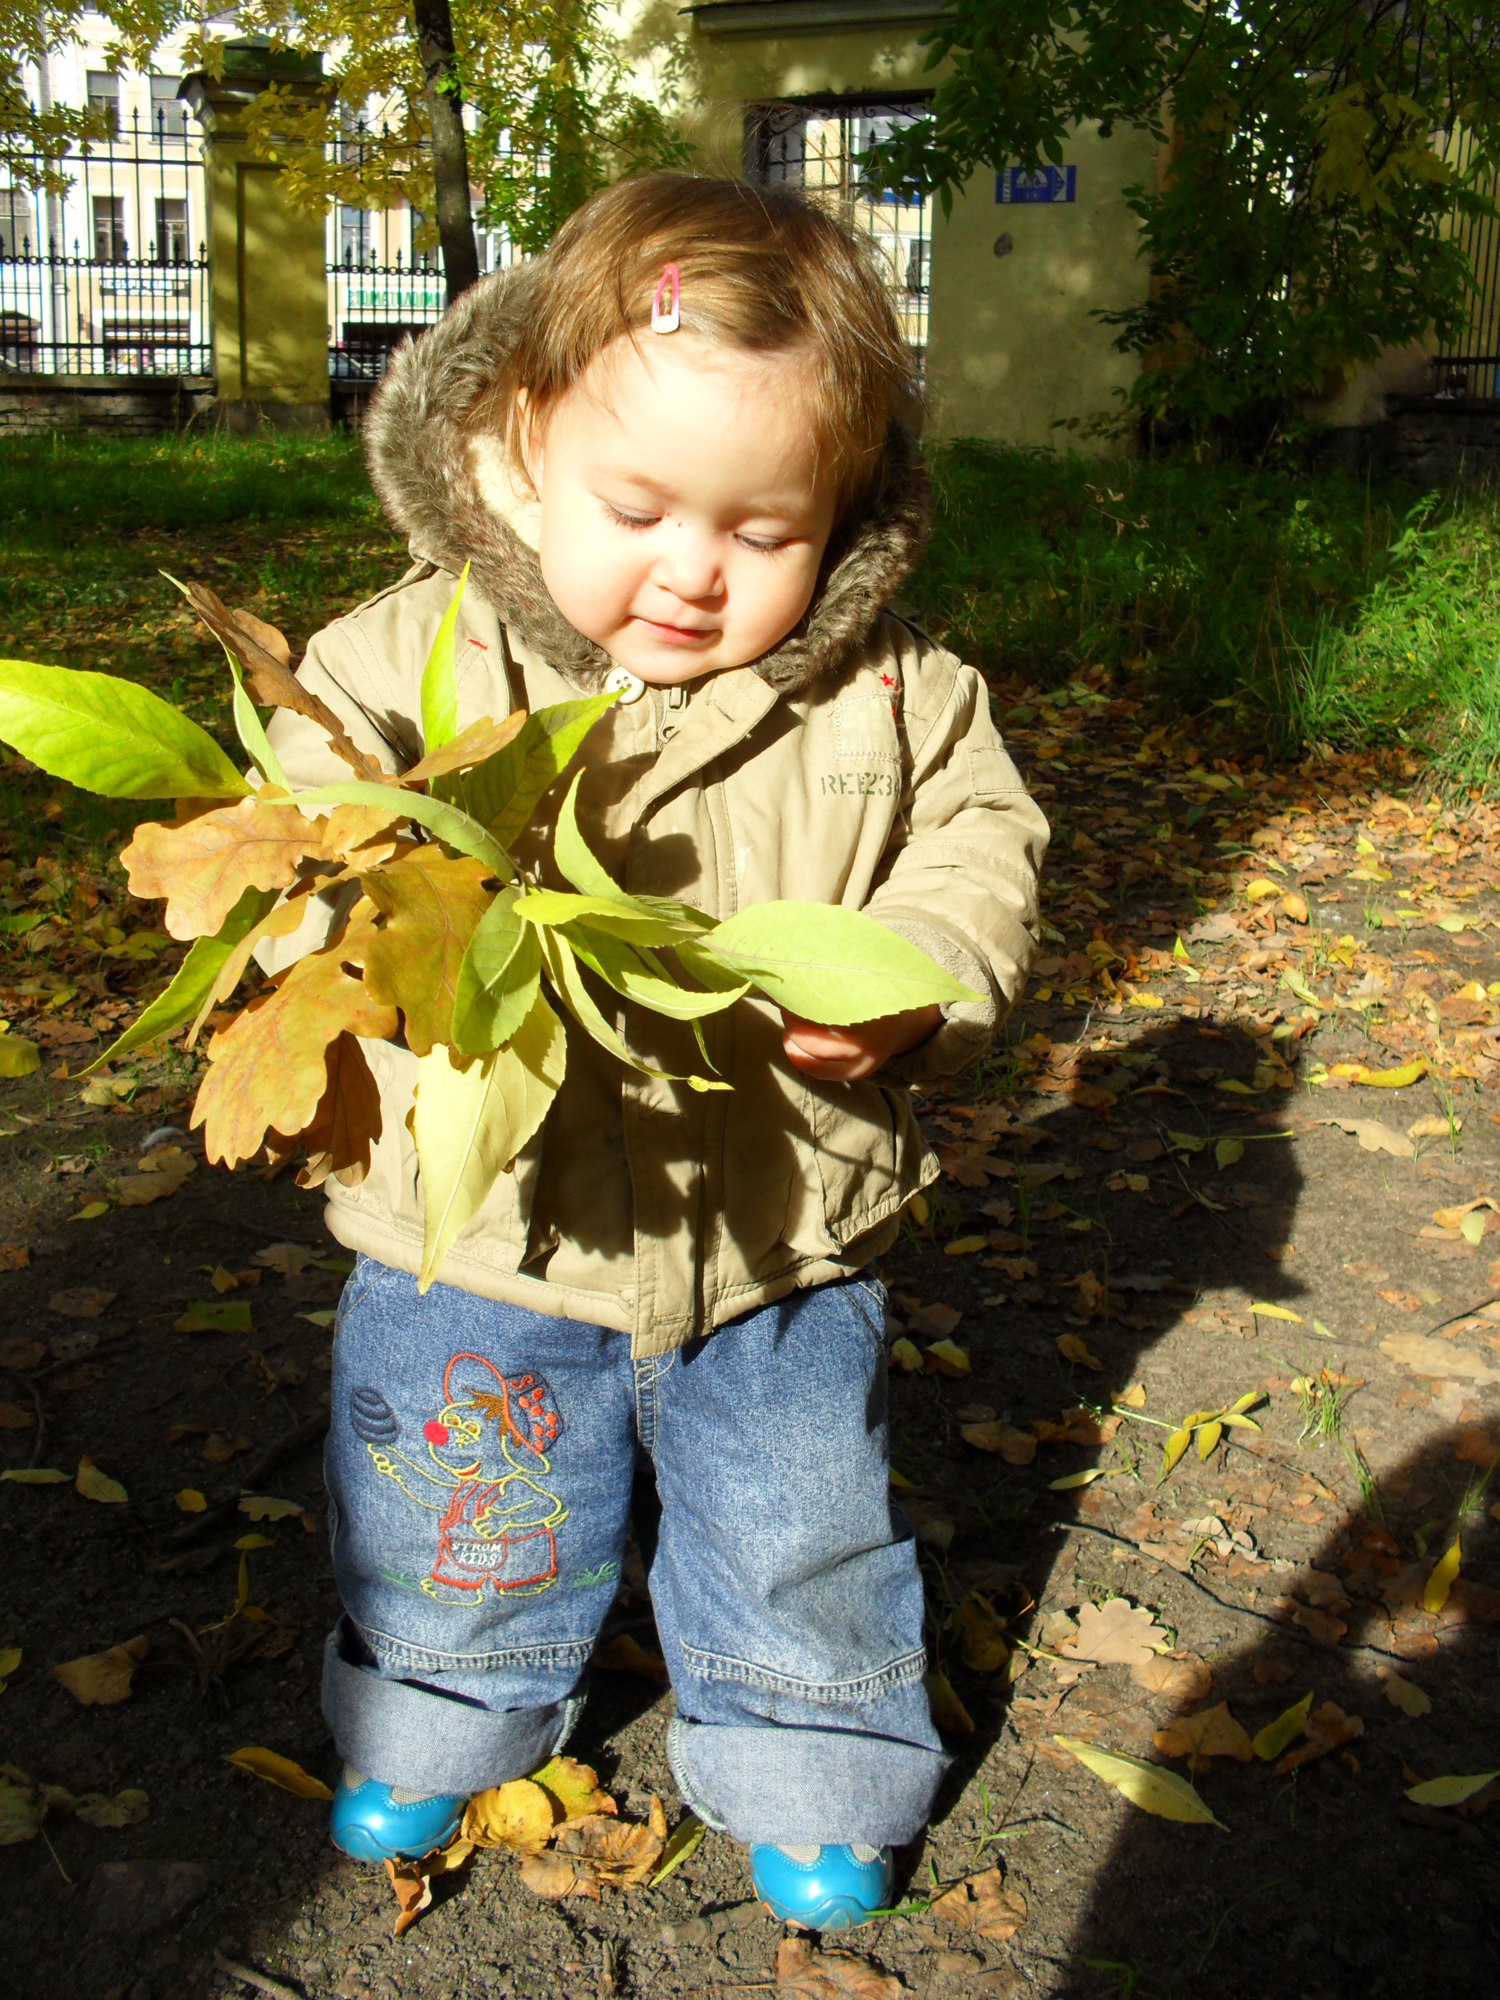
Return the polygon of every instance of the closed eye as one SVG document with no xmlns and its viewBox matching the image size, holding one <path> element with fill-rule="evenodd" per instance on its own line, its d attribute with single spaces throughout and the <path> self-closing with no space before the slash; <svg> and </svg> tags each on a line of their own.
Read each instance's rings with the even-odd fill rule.
<svg viewBox="0 0 1500 2000">
<path fill-rule="evenodd" d="M 607 511 L 615 524 L 630 530 L 641 531 L 657 525 L 661 517 L 648 514 L 631 514 L 606 502 Z"/>
<path fill-rule="evenodd" d="M 749 550 L 770 555 L 778 553 L 790 545 L 786 538 L 757 538 L 741 534 L 736 536 L 736 541 Z"/>
</svg>

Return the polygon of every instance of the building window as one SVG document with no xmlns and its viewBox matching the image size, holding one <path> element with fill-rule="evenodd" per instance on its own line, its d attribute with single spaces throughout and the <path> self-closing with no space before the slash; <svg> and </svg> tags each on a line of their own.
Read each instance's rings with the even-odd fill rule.
<svg viewBox="0 0 1500 2000">
<path fill-rule="evenodd" d="M 374 217 L 371 213 L 348 205 L 341 205 L 339 212 L 339 263 L 362 265 L 369 261 L 372 253 Z"/>
<path fill-rule="evenodd" d="M 118 263 L 126 261 L 129 255 L 125 232 L 124 196 L 95 196 L 92 203 L 94 230 L 94 258 L 97 263 Z"/>
<path fill-rule="evenodd" d="M 188 261 L 190 256 L 188 237 L 188 206 L 185 198 L 158 198 L 155 203 L 156 221 L 155 257 L 157 262 L 174 264 Z"/>
<path fill-rule="evenodd" d="M 102 115 L 107 131 L 113 138 L 119 131 L 120 78 L 111 72 L 90 70 L 87 74 L 87 93 L 89 110 Z"/>
<path fill-rule="evenodd" d="M 0 257 L 13 259 L 41 254 L 41 241 L 31 195 L 21 188 L 0 187 Z"/>
<path fill-rule="evenodd" d="M 178 101 L 177 93 L 182 79 L 178 76 L 153 74 L 150 78 L 150 107 L 152 131 L 158 142 L 182 137 L 185 131 L 184 120 L 186 107 Z"/>
</svg>

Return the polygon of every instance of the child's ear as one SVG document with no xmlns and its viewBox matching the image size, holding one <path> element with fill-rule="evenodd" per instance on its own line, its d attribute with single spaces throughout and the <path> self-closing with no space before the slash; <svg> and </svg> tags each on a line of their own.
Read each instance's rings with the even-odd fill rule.
<svg viewBox="0 0 1500 2000">
<path fill-rule="evenodd" d="M 540 431 L 532 418 L 528 390 L 522 385 L 516 389 L 517 435 L 522 463 L 538 499 L 541 495 L 544 464 L 544 445 Z"/>
</svg>

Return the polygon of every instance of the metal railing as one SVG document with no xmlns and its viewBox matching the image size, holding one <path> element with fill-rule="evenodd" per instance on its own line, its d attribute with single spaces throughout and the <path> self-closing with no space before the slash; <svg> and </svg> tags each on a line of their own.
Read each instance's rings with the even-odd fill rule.
<svg viewBox="0 0 1500 2000">
<path fill-rule="evenodd" d="M 115 375 L 206 375 L 211 368 L 204 173 L 197 133 L 185 110 L 178 116 L 159 106 L 148 118 L 133 113 L 127 132 L 71 150 L 53 163 L 33 157 L 29 178 L 40 182 L 49 163 L 65 178 L 61 187 L 0 185 L 0 374 Z"/>
<path fill-rule="evenodd" d="M 415 336 L 442 316 L 445 306 L 445 286 L 439 254 L 435 252 L 405 263 L 399 250 L 392 264 L 379 263 L 372 252 L 367 261 L 357 262 L 352 253 L 342 262 L 330 262 L 328 269 L 330 304 L 329 373 L 335 380 L 374 382 L 384 374 L 390 351 L 408 336 Z"/>
<path fill-rule="evenodd" d="M 1497 397 L 1497 371 L 1500 367 L 1500 222 L 1488 218 L 1475 222 L 1454 216 L 1452 230 L 1463 246 L 1475 280 L 1464 327 L 1452 342 L 1439 346 L 1431 360 L 1434 394 L 1443 400 L 1482 401 Z M 1460 130 L 1452 140 L 1451 161 L 1460 174 L 1471 164 L 1474 140 L 1469 132 Z"/>
<path fill-rule="evenodd" d="M 862 155 L 892 132 L 927 115 L 925 99 L 850 104 L 846 101 L 792 100 L 751 105 L 745 113 L 745 177 L 758 184 L 793 183 L 831 206 L 872 245 L 904 335 L 919 358 L 924 357 L 928 339 L 932 224 L 932 200 L 906 201 L 870 182 L 860 165 Z"/>
</svg>

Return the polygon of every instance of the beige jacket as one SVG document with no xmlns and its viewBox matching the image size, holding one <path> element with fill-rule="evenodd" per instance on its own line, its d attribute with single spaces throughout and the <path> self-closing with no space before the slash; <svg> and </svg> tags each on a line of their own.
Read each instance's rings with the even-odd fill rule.
<svg viewBox="0 0 1500 2000">
<path fill-rule="evenodd" d="M 458 1238 L 441 1280 L 478 1294 L 629 1333 L 636 1356 L 659 1353 L 788 1292 L 850 1273 L 891 1245 L 903 1204 L 937 1172 L 912 1113 L 909 1082 L 958 1070 L 981 1053 L 1025 977 L 1047 828 L 995 733 L 983 680 L 882 605 L 920 548 L 921 484 L 906 464 L 881 505 L 847 534 L 807 619 L 768 659 L 674 691 L 651 689 L 609 711 L 581 749 L 580 826 L 601 860 L 630 893 L 677 897 L 716 917 L 783 896 L 859 907 L 919 944 L 984 999 L 952 1006 L 932 1039 L 872 1081 L 833 1085 L 806 1078 L 784 1059 L 778 1010 L 754 997 L 703 1023 L 710 1057 L 733 1091 L 702 1094 L 625 1069 L 568 1021 L 568 1075 L 543 1129 Z M 299 676 L 344 718 L 355 741 L 393 771 L 419 757 L 420 672 L 464 559 L 474 562 L 457 630 L 459 723 L 545 707 L 596 685 L 608 662 L 562 622 L 540 579 L 529 512 L 489 442 L 466 439 L 450 414 L 466 408 L 524 287 L 490 279 L 396 361 L 369 425 L 372 472 L 390 515 L 411 533 L 418 564 L 402 581 L 314 638 Z M 329 1182 L 330 1226 L 340 1241 L 407 1272 L 418 1269 L 423 1230 L 415 1153 L 407 1126 L 416 1059 L 393 1043 L 364 1044 L 382 1094 L 383 1130 L 366 1180 L 352 1188 Z M 702 1068 L 690 1031 L 595 987 L 596 998 L 635 1051 L 661 1069 Z M 281 710 L 270 735 L 294 785 L 313 785 L 345 776 L 316 727 Z M 550 866 L 551 829 L 566 780 L 549 793 L 517 852 L 561 888 Z M 266 966 L 272 970 L 321 942 L 336 912 L 320 906 Z"/>
</svg>

